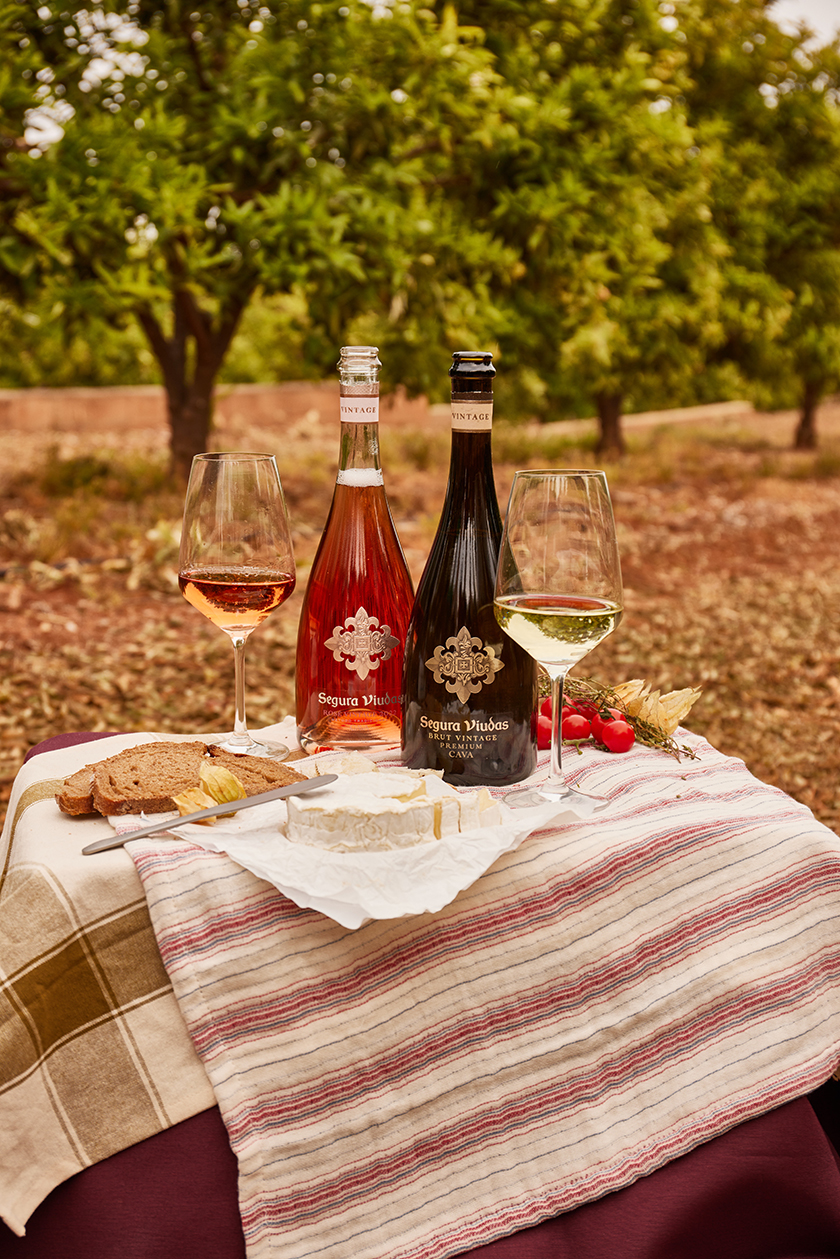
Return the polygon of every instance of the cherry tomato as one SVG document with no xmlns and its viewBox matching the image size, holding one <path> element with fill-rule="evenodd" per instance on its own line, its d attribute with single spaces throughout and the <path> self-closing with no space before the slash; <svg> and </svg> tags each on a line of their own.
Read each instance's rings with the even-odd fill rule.
<svg viewBox="0 0 840 1259">
<path fill-rule="evenodd" d="M 610 717 L 603 717 L 601 713 L 597 713 L 591 719 L 592 732 L 594 736 L 598 741 L 602 741 L 602 733 L 604 725 L 611 720 L 625 720 L 621 711 L 615 708 L 609 708 Z"/>
<path fill-rule="evenodd" d="M 589 701 L 579 700 L 571 704 L 573 711 L 585 717 L 591 724 L 593 717 L 598 716 L 598 710 L 597 705 Z"/>
<path fill-rule="evenodd" d="M 604 723 L 601 733 L 601 740 L 610 751 L 617 753 L 628 752 L 635 742 L 635 733 L 631 725 L 621 718 Z"/>
<path fill-rule="evenodd" d="M 547 716 L 541 711 L 537 719 L 537 743 L 538 749 L 544 750 L 551 748 L 552 721 L 550 716 Z"/>
<path fill-rule="evenodd" d="M 550 720 L 552 715 L 552 698 L 549 694 L 542 702 L 539 709 L 539 713 Z"/>
<path fill-rule="evenodd" d="M 573 714 L 564 718 L 561 725 L 561 735 L 564 740 L 578 741 L 589 738 L 591 734 L 591 724 L 583 715 Z"/>
</svg>

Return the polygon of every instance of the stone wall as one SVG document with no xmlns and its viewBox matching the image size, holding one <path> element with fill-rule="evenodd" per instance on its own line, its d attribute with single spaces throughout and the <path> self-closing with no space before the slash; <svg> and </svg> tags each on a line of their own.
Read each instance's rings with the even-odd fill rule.
<svg viewBox="0 0 840 1259">
<path fill-rule="evenodd" d="M 139 430 L 167 430 L 165 394 L 160 386 L 119 387 L 0 389 L 0 432 L 65 435 L 83 431 L 115 433 Z M 295 382 L 271 385 L 253 384 L 221 386 L 217 389 L 215 416 L 220 428 L 233 424 L 286 428 L 303 423 L 338 424 L 338 382 Z M 430 410 L 424 398 L 409 400 L 399 391 L 382 400 L 382 418 L 396 424 L 423 424 Z"/>
</svg>

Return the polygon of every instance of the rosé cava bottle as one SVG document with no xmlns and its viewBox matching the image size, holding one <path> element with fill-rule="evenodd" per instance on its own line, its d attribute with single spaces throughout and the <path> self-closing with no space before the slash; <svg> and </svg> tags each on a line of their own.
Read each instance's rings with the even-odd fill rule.
<svg viewBox="0 0 840 1259">
<path fill-rule="evenodd" d="M 339 469 L 329 515 L 311 570 L 300 618 L 296 658 L 296 714 L 298 742 L 307 753 L 322 749 L 364 750 L 400 742 L 404 645 L 413 597 L 412 585 L 386 497 L 379 457 L 379 361 L 376 347 L 342 347 L 339 364 L 341 425 Z"/>
</svg>

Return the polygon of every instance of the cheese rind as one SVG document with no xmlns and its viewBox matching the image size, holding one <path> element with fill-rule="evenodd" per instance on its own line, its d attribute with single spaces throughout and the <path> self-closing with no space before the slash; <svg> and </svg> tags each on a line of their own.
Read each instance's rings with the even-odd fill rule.
<svg viewBox="0 0 840 1259">
<path fill-rule="evenodd" d="M 494 825 L 499 819 L 499 808 L 486 792 L 442 793 L 439 776 L 406 770 L 397 771 L 352 775 L 313 794 L 289 797 L 287 801 L 288 817 L 286 836 L 290 841 L 342 852 L 386 851 L 427 843 L 485 825 Z"/>
<path fill-rule="evenodd" d="M 307 800 L 303 797 L 290 797 L 287 837 L 292 841 L 344 852 L 394 849 L 415 845 L 434 838 L 434 804 L 430 801 L 400 801 L 394 800 L 346 801 L 340 804 Z"/>
</svg>

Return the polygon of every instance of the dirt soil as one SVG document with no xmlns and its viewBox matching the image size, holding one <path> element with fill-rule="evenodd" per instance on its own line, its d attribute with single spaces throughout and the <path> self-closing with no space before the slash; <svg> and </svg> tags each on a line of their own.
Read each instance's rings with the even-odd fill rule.
<svg viewBox="0 0 840 1259">
<path fill-rule="evenodd" d="M 704 690 L 688 724 L 726 753 L 744 758 L 752 772 L 804 802 L 825 824 L 840 830 L 840 565 L 840 455 L 840 403 L 835 401 L 820 412 L 823 459 L 787 453 L 795 417 L 790 413 L 708 425 L 636 430 L 637 448 L 610 469 L 626 587 L 626 613 L 620 629 L 575 670 L 612 683 L 640 676 L 663 690 L 695 685 Z M 185 604 L 175 584 L 179 499 L 163 494 L 155 505 L 162 518 L 133 531 L 125 521 L 105 534 L 74 498 L 76 516 L 45 494 L 13 483 L 23 467 L 37 467 L 51 444 L 62 458 L 111 449 L 164 450 L 165 430 L 101 432 L 94 416 L 68 434 L 8 432 L 0 447 L 0 563 L 5 565 L 0 583 L 0 795 L 5 799 L 27 748 L 54 734 L 71 730 L 204 731 L 226 727 L 232 716 L 232 663 L 228 641 Z M 254 635 L 248 646 L 248 720 L 256 728 L 293 711 L 294 638 L 306 574 L 328 509 L 335 464 L 336 426 L 319 393 L 296 425 L 252 427 L 244 415 L 229 417 L 216 436 L 221 448 L 277 449 L 292 520 L 298 566 L 298 589 L 286 605 Z M 446 410 L 434 408 L 416 431 L 416 412 L 401 425 L 399 414 L 383 415 L 383 462 L 392 508 L 415 582 L 421 573 L 443 498 L 448 442 Z M 62 524 L 78 531 L 69 562 L 34 562 L 32 533 Z M 496 479 L 503 504 L 515 467 L 545 463 L 539 452 L 506 458 L 504 441 Z M 592 465 L 593 457 L 585 446 L 551 461 Z M 416 438 L 413 464 L 405 459 Z"/>
</svg>

